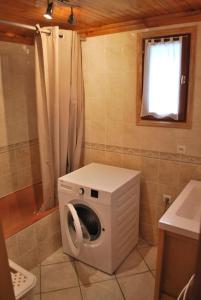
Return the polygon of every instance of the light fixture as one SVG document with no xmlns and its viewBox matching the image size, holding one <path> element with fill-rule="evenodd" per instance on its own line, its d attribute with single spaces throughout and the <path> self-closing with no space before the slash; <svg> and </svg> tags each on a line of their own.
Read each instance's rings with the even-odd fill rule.
<svg viewBox="0 0 201 300">
<path fill-rule="evenodd" d="M 47 9 L 45 15 L 44 13 L 44 17 L 48 19 L 52 19 L 53 7 L 53 1 L 50 2 L 49 0 L 47 4 Z"/>
<path fill-rule="evenodd" d="M 76 23 L 76 18 L 73 12 L 73 8 L 71 5 L 71 12 L 68 19 L 68 23 L 71 25 L 75 25 Z"/>
</svg>

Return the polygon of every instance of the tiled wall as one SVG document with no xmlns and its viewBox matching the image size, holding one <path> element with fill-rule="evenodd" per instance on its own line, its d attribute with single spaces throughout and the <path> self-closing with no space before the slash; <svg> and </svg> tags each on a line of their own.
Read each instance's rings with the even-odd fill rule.
<svg viewBox="0 0 201 300">
<path fill-rule="evenodd" d="M 141 192 L 140 227 L 142 235 L 150 242 L 155 243 L 157 239 L 157 223 L 165 208 L 162 198 L 162 194 L 170 194 L 174 199 L 190 179 L 196 179 L 201 180 L 201 54 L 200 50 L 201 44 L 201 24 L 198 25 L 194 95 L 193 118 L 192 129 L 159 128 L 136 126 L 136 104 L 135 100 L 136 68 L 136 32 L 128 32 L 89 38 L 83 44 L 83 55 L 85 90 L 85 164 L 94 161 L 135 169 L 142 171 Z M 186 145 L 186 155 L 177 155 L 177 145 Z"/>
<path fill-rule="evenodd" d="M 32 184 L 40 181 L 40 166 L 38 150 L 36 114 L 34 62 L 34 47 L 12 43 L 0 42 L 0 167 L 0 197 Z"/>
<path fill-rule="evenodd" d="M 27 269 L 31 269 L 41 262 L 55 251 L 61 246 L 61 238 L 60 223 L 59 212 L 57 208 L 54 212 L 43 218 L 39 221 L 35 223 L 14 235 L 6 240 L 6 244 L 9 258 L 21 266 Z"/>
</svg>

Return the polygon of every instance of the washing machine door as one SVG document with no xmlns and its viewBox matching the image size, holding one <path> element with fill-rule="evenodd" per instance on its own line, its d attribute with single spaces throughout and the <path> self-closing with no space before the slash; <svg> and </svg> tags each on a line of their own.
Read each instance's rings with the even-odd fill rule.
<svg viewBox="0 0 201 300">
<path fill-rule="evenodd" d="M 65 216 L 66 220 L 65 224 L 65 229 L 69 244 L 71 250 L 74 255 L 77 256 L 79 255 L 80 251 L 82 245 L 84 240 L 83 235 L 82 226 L 81 228 L 81 223 L 76 210 L 73 205 L 69 203 L 65 207 Z M 67 221 L 69 216 L 70 214 L 72 221 L 70 225 L 68 221 Z"/>
</svg>

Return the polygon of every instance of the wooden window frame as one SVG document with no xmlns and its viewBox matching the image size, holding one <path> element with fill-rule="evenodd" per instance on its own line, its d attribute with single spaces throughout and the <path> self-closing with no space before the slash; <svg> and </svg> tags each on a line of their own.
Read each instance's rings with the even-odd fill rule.
<svg viewBox="0 0 201 300">
<path fill-rule="evenodd" d="M 136 125 L 140 126 L 168 127 L 179 128 L 191 128 L 192 126 L 193 97 L 194 77 L 195 52 L 196 48 L 196 38 L 197 26 L 192 26 L 190 27 L 183 27 L 145 32 L 141 32 L 137 34 L 137 69 L 136 92 Z M 182 121 L 175 121 L 168 118 L 161 119 L 157 119 L 153 117 L 141 117 L 142 94 L 143 88 L 143 71 L 144 67 L 143 63 L 143 48 L 144 40 L 147 39 L 164 37 L 173 36 L 177 36 L 179 35 L 190 35 L 190 51 L 189 62 L 188 83 L 187 98 L 186 109 L 187 110 L 183 111 L 184 116 Z"/>
</svg>

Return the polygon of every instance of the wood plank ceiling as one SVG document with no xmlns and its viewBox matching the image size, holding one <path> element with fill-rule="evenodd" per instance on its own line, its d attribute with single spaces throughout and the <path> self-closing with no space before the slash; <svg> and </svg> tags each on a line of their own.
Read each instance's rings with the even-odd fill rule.
<svg viewBox="0 0 201 300">
<path fill-rule="evenodd" d="M 0 19 L 15 22 L 32 25 L 39 23 L 42 26 L 50 26 L 57 25 L 63 28 L 77 30 L 84 34 L 88 35 L 103 34 L 103 33 L 156 26 L 195 21 L 201 21 L 201 0 L 72 0 L 71 2 L 78 5 L 74 10 L 78 23 L 74 26 L 68 24 L 67 19 L 70 13 L 70 8 L 65 6 L 55 5 L 52 20 L 48 20 L 43 17 L 47 4 L 47 0 L 0 0 Z M 29 30 L 21 29 L 11 26 L 0 24 L 0 39 L 2 35 L 9 37 L 16 36 L 25 36 L 28 38 L 33 36 L 33 32 Z"/>
</svg>

